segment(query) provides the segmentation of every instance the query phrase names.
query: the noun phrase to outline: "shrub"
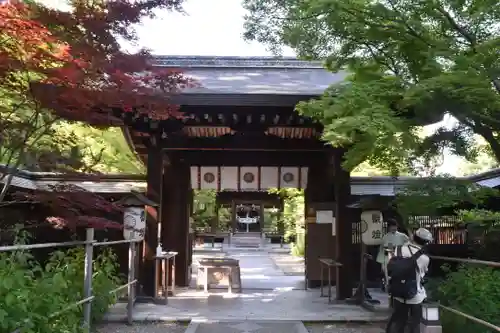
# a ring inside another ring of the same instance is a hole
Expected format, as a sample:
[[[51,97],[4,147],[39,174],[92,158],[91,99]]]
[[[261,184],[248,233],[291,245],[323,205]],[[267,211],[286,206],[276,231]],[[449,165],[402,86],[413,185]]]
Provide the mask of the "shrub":
[[[295,243],[292,243],[292,255],[299,257],[304,257],[305,255],[305,232],[301,232],[296,234],[296,239]]]
[[[457,271],[449,273],[445,280],[436,287],[434,298],[438,299],[442,304],[458,310],[496,325],[500,325],[500,272],[498,269],[468,265],[464,265],[459,267]],[[441,315],[443,324],[443,329],[444,333],[466,332],[469,333],[486,333],[492,331],[482,326],[474,323],[467,319],[444,310]]]
[[[0,333],[9,333],[22,326],[22,333],[70,333],[81,332],[82,307],[75,307],[55,317],[51,316],[83,298],[84,252],[83,248],[75,248],[65,252],[57,251],[52,254],[47,264],[43,267],[35,261],[29,252],[23,251],[18,251],[0,254]],[[94,321],[100,319],[104,313],[115,300],[108,292],[118,286],[116,257],[111,250],[105,250],[94,260],[93,293],[96,297],[92,305],[92,317]]]

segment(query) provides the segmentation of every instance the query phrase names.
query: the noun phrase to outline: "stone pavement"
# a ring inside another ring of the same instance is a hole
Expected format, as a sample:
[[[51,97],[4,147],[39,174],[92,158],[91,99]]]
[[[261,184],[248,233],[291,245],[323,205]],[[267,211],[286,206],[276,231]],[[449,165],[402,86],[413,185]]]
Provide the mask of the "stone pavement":
[[[318,289],[304,290],[304,276],[298,273],[298,267],[292,268],[298,274],[291,275],[286,275],[287,265],[300,265],[300,261],[295,261],[290,257],[275,257],[283,255],[270,254],[266,251],[236,251],[230,250],[226,253],[212,253],[196,254],[194,261],[199,257],[228,255],[233,258],[240,260],[243,293],[228,294],[226,289],[212,289],[207,293],[193,289],[178,290],[175,297],[170,297],[168,305],[158,305],[150,303],[137,303],[134,309],[134,320],[151,322],[156,321],[191,321],[194,326],[197,322],[197,330],[190,333],[210,332],[215,327],[219,327],[221,333],[228,327],[225,323],[229,321],[241,323],[251,321],[264,323],[280,321],[285,327],[287,322],[350,322],[354,321],[363,322],[383,321],[387,319],[388,312],[370,312],[357,306],[340,303],[328,304],[327,297],[321,297]],[[124,321],[126,317],[126,311],[125,304],[119,303],[110,310],[105,319],[110,322]],[[375,291],[371,294],[383,302],[383,307],[388,308],[387,298]],[[259,333],[267,332],[268,326],[264,325]],[[223,323],[213,323],[218,321]]]
[[[142,323],[135,323],[132,325],[128,325],[124,323],[104,323],[97,326],[95,332],[98,333],[184,333],[188,327],[188,323],[181,323],[159,322],[152,323],[150,322],[146,323],[140,322]]]
[[[387,313],[370,312],[357,306],[344,304],[328,304],[327,297],[320,298],[318,290],[291,290],[287,288],[264,291],[244,291],[243,293],[230,295],[222,291],[211,291],[208,295],[201,291],[190,291],[180,292],[177,297],[169,298],[169,305],[158,305],[149,303],[137,304],[134,308],[134,320],[143,321],[178,321],[201,320],[282,320],[319,321],[378,321],[387,319]],[[107,321],[123,321],[126,317],[125,303],[119,303],[112,308],[105,317]]]
[[[233,329],[232,333],[241,333],[241,328],[245,329],[249,332],[248,327],[253,324],[262,326],[262,329],[271,328],[276,328],[271,332],[280,332],[277,328],[276,322],[272,323],[260,322],[240,322],[240,325],[233,323],[226,322],[222,323],[208,323],[208,325],[199,325],[203,323],[193,323],[188,325],[187,323],[141,322],[142,323],[135,323],[131,326],[121,323],[111,323],[99,325],[96,331],[98,333],[189,333],[189,329],[198,329],[198,332],[209,329],[219,329],[223,333],[225,328]],[[304,333],[384,333],[384,325],[378,324],[334,324],[304,323],[305,331],[300,327]],[[279,329],[286,328],[291,329],[290,333],[298,332],[300,323],[296,322],[295,326],[291,326],[290,323],[284,323],[284,325],[279,325]]]
[[[305,272],[304,259],[302,258],[295,257],[288,253],[271,253],[270,258],[274,263],[285,275],[304,276]]]

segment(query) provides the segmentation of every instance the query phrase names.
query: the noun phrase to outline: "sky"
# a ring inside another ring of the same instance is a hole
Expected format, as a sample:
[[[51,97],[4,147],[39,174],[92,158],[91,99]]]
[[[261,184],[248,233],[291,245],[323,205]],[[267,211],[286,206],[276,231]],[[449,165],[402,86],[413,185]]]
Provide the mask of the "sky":
[[[122,44],[127,51],[133,51],[144,47],[150,49],[154,55],[190,55],[213,56],[272,56],[265,46],[255,42],[250,43],[243,40],[242,35],[244,31],[243,27],[245,11],[242,6],[242,0],[186,0],[184,7],[185,14],[174,12],[158,12],[156,18],[144,20],[137,28],[139,39],[137,45]],[[441,173],[456,174],[458,170],[457,165],[460,161],[459,158],[446,154],[443,165],[437,170]],[[442,122],[428,127],[429,132],[443,125],[451,127],[456,120],[448,117]],[[60,8],[65,0],[43,0],[44,3]],[[288,49],[283,52],[283,56],[294,56],[293,50]]]
[[[157,18],[145,20],[137,29],[139,37],[139,45],[151,49],[154,54],[161,55],[196,55],[219,56],[256,56],[271,55],[264,46],[257,43],[246,43],[242,37],[245,11],[240,0],[186,0],[184,7],[186,14],[171,12],[165,12],[159,13]],[[294,56],[293,52],[289,50],[284,53],[285,56]]]

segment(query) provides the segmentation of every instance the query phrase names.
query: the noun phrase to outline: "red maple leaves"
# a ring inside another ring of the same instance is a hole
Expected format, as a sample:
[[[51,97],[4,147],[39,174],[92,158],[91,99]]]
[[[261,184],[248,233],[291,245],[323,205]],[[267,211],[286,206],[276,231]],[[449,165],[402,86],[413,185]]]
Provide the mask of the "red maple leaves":
[[[46,190],[40,190],[32,192],[18,192],[14,194],[15,198],[23,202],[32,202],[37,204],[44,208],[49,214],[47,221],[54,226],[58,228],[67,227],[73,229],[80,226],[85,227],[93,227],[99,229],[118,229],[122,228],[122,223],[123,207],[112,203],[104,198],[100,196],[74,185],[64,185],[60,184],[51,186]]]
[[[121,124],[121,119],[113,112],[118,108],[131,107],[142,116],[162,119],[176,114],[177,108],[170,103],[168,96],[193,83],[176,70],[152,67],[152,56],[144,50],[132,55],[121,50],[117,39],[133,41],[136,37],[129,25],[140,22],[143,17],[152,16],[155,9],[178,9],[182,1],[170,0],[154,0],[132,1],[118,0],[101,2],[77,0],[71,2],[73,10],[69,12],[51,9],[35,3],[12,2],[0,7],[0,80],[8,79],[1,84],[2,88],[12,91],[24,88],[19,86],[19,74],[22,73],[22,80],[29,85],[29,90],[23,90],[21,94],[39,103],[43,107],[54,111],[57,116],[72,121],[83,121],[92,125],[108,126]]]
[[[0,105],[0,145],[5,140],[23,145],[31,144],[40,138],[39,134],[57,120],[81,121],[94,126],[118,126],[123,124],[123,118],[115,111],[133,112],[138,116],[154,119],[162,119],[178,115],[176,106],[170,103],[169,97],[181,89],[194,83],[176,70],[152,66],[152,55],[146,50],[133,54],[123,52],[120,47],[119,40],[133,42],[137,38],[132,27],[146,17],[153,17],[156,10],[181,10],[182,0],[105,0],[101,1],[71,0],[69,11],[48,8],[34,1],[25,2],[13,0],[0,5],[0,99],[7,102]],[[110,226],[106,212],[112,215],[119,209],[97,195],[75,188],[54,188],[50,191],[43,191],[28,195],[20,194],[26,199],[49,205],[54,212],[53,221],[64,220],[69,224]],[[11,156],[21,156],[25,151],[21,148]]]

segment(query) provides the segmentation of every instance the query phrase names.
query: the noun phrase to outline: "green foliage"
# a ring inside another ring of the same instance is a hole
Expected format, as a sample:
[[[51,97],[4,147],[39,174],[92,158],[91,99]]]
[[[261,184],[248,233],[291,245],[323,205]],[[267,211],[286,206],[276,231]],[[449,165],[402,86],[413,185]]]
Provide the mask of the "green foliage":
[[[51,130],[53,124],[56,120],[48,111],[37,109],[33,102],[23,98],[15,93],[4,89],[0,87],[0,163],[16,167],[24,162],[26,155],[34,155],[37,150],[36,144],[41,137],[52,137],[55,133]],[[56,140],[60,139],[55,137],[53,138]]]
[[[126,141],[122,132],[121,128],[114,127],[105,129],[95,128],[82,123],[75,123],[73,124],[63,123],[56,128],[59,133],[63,133],[74,136],[78,140],[77,145],[81,160],[85,166],[92,166],[93,170],[104,173],[145,174],[145,168],[143,164],[131,150]]]
[[[25,327],[21,332],[32,333],[68,333],[81,332],[82,308],[74,308],[59,315],[53,315],[83,298],[84,251],[80,247],[65,252],[57,251],[53,253],[45,267],[34,261],[30,253],[23,251],[19,251],[0,254],[0,333],[9,333],[20,327]],[[108,294],[110,290],[115,288],[121,283],[117,277],[117,258],[111,251],[106,250],[94,260],[93,293],[96,297],[92,305],[92,317],[94,321],[101,319],[105,312],[115,301],[115,297]],[[24,243],[26,239],[22,236],[16,243]]]
[[[65,170],[89,172],[141,174],[145,172],[144,165],[131,151],[122,133],[120,128],[98,129],[82,123],[70,123],[63,121],[56,121],[42,131],[39,137],[35,139],[30,137],[26,145],[17,137],[17,141],[0,141],[0,163],[11,166],[15,166],[34,171],[50,171]],[[22,147],[24,147],[22,158],[19,154]]]
[[[366,160],[375,167],[388,170],[393,174],[398,174],[400,170],[406,170],[406,165],[410,155],[418,144],[418,133],[411,126],[411,121],[398,117],[396,111],[392,110],[393,101],[400,99],[402,83],[391,77],[381,77],[369,85],[360,79],[353,77],[350,85],[335,86],[331,87],[326,91],[321,99],[298,103],[297,110],[302,114],[315,118],[324,124],[323,138],[334,146],[338,147],[349,146],[344,167],[350,170]]]
[[[467,223],[469,222],[481,223],[481,225],[485,226],[490,229],[499,225],[500,217],[500,212],[483,209],[472,209],[468,210],[458,210],[457,212],[463,221]]]
[[[267,232],[272,231],[279,231],[281,222],[279,218],[279,212],[276,208],[276,210],[268,209],[264,209],[263,217],[264,219],[263,229]]]
[[[287,242],[291,239],[295,239],[295,242],[292,247],[292,252],[296,252],[299,253],[304,252],[305,243],[301,244],[297,237],[298,231],[303,231],[305,227],[304,222],[304,212],[305,208],[304,203],[304,191],[300,189],[274,189],[269,192],[278,194],[283,198],[284,206],[282,217],[282,221],[284,228],[284,237]],[[295,249],[297,247],[302,247],[302,249],[299,248]]]
[[[390,176],[391,174],[390,170],[380,169],[371,165],[366,161],[360,164],[354,168],[351,172],[351,176],[363,177],[378,176]]]
[[[469,265],[467,266],[461,266],[456,272],[450,272],[445,280],[436,285],[434,297],[444,305],[481,319],[496,325],[500,325],[500,273],[499,269],[481,267]],[[444,333],[466,332],[471,333],[487,333],[492,331],[483,326],[476,324],[469,320],[444,310],[441,313]]]
[[[397,210],[403,217],[406,221],[411,216],[438,216],[442,215],[442,210],[445,209],[456,211],[462,216],[467,217],[467,222],[477,222],[479,217],[478,213],[485,214],[485,210],[464,209],[460,209],[460,205],[466,205],[474,207],[478,209],[485,203],[488,198],[499,195],[498,190],[484,187],[467,180],[454,178],[446,176],[441,177],[423,178],[409,181],[404,187],[399,190],[394,201]]]
[[[301,58],[324,60],[327,68],[347,81],[330,87],[320,99],[302,103],[298,107],[299,112],[320,120],[325,128],[324,137],[335,146],[349,146],[350,152],[344,166],[350,170],[364,160],[368,160],[372,166],[395,173],[413,168],[417,156],[428,160],[440,155],[446,147],[454,153],[472,160],[477,156],[473,133],[482,136],[488,144],[496,160],[500,160],[500,141],[497,134],[500,130],[500,59],[497,52],[500,47],[500,9],[497,0],[478,0],[466,2],[453,0],[396,1],[310,0],[245,0],[244,5],[249,12],[245,24],[245,38],[267,44],[274,52],[279,53],[283,46],[292,47]],[[447,112],[459,121],[453,128],[440,128],[437,132],[426,137],[421,136],[421,125],[441,120]]]
[[[477,158],[473,161],[462,161],[458,168],[458,174],[464,176],[468,176],[477,174],[495,168],[499,167],[499,163],[494,157],[491,149],[488,144],[484,142],[481,138],[477,138]]]
[[[296,235],[296,239],[294,243],[292,245],[292,255],[299,257],[305,257],[305,232],[297,232]]]
[[[212,223],[217,217],[216,206],[217,190],[196,190],[194,193],[194,207],[192,217],[194,221],[194,229],[209,230],[211,227]],[[219,224],[216,225],[217,231],[223,231],[227,230],[231,219],[231,214],[229,208],[219,208],[218,215],[219,213]]]

